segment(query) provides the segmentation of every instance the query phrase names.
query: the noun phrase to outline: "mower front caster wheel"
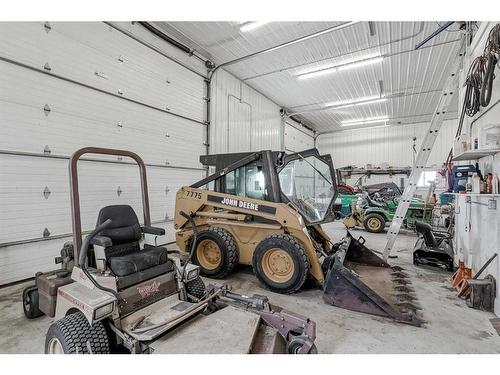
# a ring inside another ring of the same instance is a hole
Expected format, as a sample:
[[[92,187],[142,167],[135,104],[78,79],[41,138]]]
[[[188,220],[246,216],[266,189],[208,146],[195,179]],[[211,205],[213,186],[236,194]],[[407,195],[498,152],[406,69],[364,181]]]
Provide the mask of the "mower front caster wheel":
[[[278,293],[287,294],[295,292],[301,288],[305,281],[310,269],[310,262],[306,252],[302,245],[294,237],[287,234],[274,234],[259,243],[254,252],[252,261],[255,274],[259,280],[271,290]]]
[[[56,321],[50,326],[46,336],[45,349],[45,354],[110,354],[110,349],[109,341],[103,321],[95,322],[91,327],[86,318],[80,311],[69,315],[61,319]]]
[[[299,354],[299,350],[302,348],[306,341],[306,338],[302,336],[297,336],[290,341],[287,346],[287,350],[288,354]],[[318,354],[317,347],[313,344],[307,353],[302,353],[305,354]]]
[[[39,306],[39,294],[37,286],[31,286],[23,289],[23,309],[25,316],[29,319],[34,319],[43,315],[44,315],[42,311],[40,311]]]

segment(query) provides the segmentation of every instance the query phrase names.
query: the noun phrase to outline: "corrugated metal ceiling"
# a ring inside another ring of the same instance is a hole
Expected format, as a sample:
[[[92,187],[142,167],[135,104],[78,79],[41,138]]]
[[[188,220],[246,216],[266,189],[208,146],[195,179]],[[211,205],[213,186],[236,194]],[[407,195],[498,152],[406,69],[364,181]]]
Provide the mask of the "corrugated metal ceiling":
[[[389,117],[391,123],[407,123],[428,121],[435,108],[446,74],[450,67],[449,61],[455,54],[460,44],[460,33],[455,26],[437,36],[422,49],[415,51],[414,46],[439,26],[434,22],[360,22],[339,30],[225,67],[228,71],[291,112],[299,112],[297,116],[320,132],[340,130],[339,123],[379,117]],[[240,32],[240,22],[156,22],[157,26],[189,43],[194,48],[219,64],[316,32],[338,25],[343,22],[272,22],[246,33]],[[297,74],[328,66],[339,65],[374,56],[385,56],[382,62],[308,79],[298,79]],[[351,102],[362,98],[379,96],[386,97],[387,101],[342,108],[324,109],[325,103],[338,102]],[[448,111],[449,118],[457,117],[455,101],[453,108]]]

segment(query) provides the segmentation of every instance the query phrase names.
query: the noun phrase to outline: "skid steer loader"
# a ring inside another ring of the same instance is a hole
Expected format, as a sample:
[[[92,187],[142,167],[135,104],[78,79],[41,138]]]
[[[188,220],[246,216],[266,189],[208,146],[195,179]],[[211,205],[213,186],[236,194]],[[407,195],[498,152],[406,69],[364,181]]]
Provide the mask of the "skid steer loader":
[[[316,327],[314,321],[271,304],[267,297],[259,295],[248,296],[231,292],[228,286],[215,284],[205,285],[199,274],[199,267],[191,263],[194,248],[184,257],[171,258],[169,250],[156,244],[159,237],[165,234],[165,229],[151,226],[146,171],[146,167],[140,156],[128,151],[88,147],[76,151],[70,158],[70,180],[73,241],[65,245],[56,263],[62,264],[60,270],[36,274],[35,285],[25,289],[23,293],[23,307],[26,317],[32,319],[45,314],[55,318],[46,335],[45,352],[49,354],[102,354],[118,352],[143,353],[300,353],[318,353],[314,344]],[[142,227],[132,207],[123,204],[103,207],[100,211],[95,229],[82,241],[81,215],[77,167],[79,158],[88,153],[130,157],[138,164],[141,176],[143,225]],[[184,212],[180,212],[190,222],[194,224],[193,218]],[[197,242],[197,233],[194,227],[193,244]]]
[[[193,260],[200,268],[202,275],[214,278],[222,278],[229,274],[237,264],[251,265],[257,278],[270,290],[280,293],[293,293],[301,288],[308,277],[316,281],[324,290],[323,298],[328,304],[352,310],[391,318],[397,321],[420,326],[422,322],[417,313],[418,307],[414,302],[415,297],[406,274],[399,267],[392,267],[365,246],[363,238],[355,239],[348,232],[345,238],[334,245],[320,225],[335,220],[334,204],[337,194],[335,174],[330,155],[320,155],[316,148],[305,151],[291,154],[275,151],[267,151],[200,156],[200,162],[206,166],[215,168],[215,173],[189,186],[184,186],[177,192],[174,223],[177,230],[176,241],[182,252],[189,252],[193,241],[193,224],[180,213],[187,212],[194,218],[194,224],[199,234],[196,241]]]

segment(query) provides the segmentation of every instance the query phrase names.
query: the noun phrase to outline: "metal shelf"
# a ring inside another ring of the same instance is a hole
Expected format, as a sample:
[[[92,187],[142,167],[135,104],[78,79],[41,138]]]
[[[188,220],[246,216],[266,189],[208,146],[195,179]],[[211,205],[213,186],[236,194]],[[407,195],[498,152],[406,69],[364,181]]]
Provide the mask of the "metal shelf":
[[[493,155],[500,152],[500,149],[494,149],[490,150],[469,150],[459,154],[452,159],[452,161],[478,160],[483,157]]]

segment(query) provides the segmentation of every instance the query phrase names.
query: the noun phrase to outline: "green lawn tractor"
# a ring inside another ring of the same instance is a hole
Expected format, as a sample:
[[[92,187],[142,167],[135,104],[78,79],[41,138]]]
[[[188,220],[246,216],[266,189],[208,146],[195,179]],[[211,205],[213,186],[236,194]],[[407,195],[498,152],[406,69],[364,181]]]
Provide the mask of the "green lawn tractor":
[[[358,226],[362,227],[367,231],[373,233],[379,233],[384,230],[386,223],[391,222],[394,216],[401,197],[396,197],[383,199],[375,194],[373,198],[366,191],[358,200],[352,214],[345,218],[343,222],[349,229]],[[434,205],[427,203],[423,200],[418,198],[413,198],[404,220],[403,226],[408,229],[414,229],[416,220],[432,224],[432,216]]]

